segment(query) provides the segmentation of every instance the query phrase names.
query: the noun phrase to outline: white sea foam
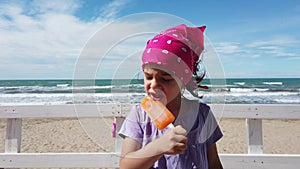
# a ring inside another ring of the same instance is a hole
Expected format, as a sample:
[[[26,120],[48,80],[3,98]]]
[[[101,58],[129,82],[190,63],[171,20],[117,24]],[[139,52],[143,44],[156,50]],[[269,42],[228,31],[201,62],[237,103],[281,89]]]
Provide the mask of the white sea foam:
[[[235,93],[247,93],[255,91],[253,90],[255,89],[247,88],[230,88],[229,91]]]
[[[270,85],[283,85],[283,82],[263,82],[263,84]]]
[[[71,85],[67,84],[58,84],[55,86],[60,87],[67,87]]]
[[[278,98],[273,100],[279,103],[288,103],[293,104],[297,103],[300,104],[300,99],[298,98]]]
[[[17,93],[15,94],[4,94],[0,95],[0,105],[9,105],[14,104],[12,105],[34,104],[42,105],[45,104],[59,104],[82,103],[112,103],[116,102],[127,103],[136,103],[140,101],[146,95],[143,93],[73,93],[59,93],[55,94],[51,93],[52,94],[46,93]]]
[[[256,88],[252,90],[255,90],[253,91],[264,92],[269,91],[269,89],[267,88]]]
[[[242,86],[245,85],[245,82],[234,82],[234,84]]]

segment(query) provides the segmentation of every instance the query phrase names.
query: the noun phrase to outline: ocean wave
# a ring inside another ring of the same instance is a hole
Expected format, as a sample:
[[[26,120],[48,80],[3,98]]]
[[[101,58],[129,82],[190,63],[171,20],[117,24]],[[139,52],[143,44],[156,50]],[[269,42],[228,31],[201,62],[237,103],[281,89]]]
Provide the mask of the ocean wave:
[[[72,86],[68,84],[58,84],[55,86],[18,86],[0,87],[0,93],[8,94],[29,93],[92,93],[90,92],[97,93],[106,93],[120,91],[127,92],[136,90],[138,91],[142,91],[144,90],[144,86],[139,84],[129,85],[122,85],[116,86],[118,85],[93,86]]]
[[[293,92],[299,93],[300,91],[300,89],[294,88],[216,88],[214,89],[210,89],[207,91],[214,92],[224,92],[239,93],[243,93],[260,92],[290,92],[295,93]]]
[[[60,87],[67,87],[71,85],[69,84],[58,84],[55,86]]]
[[[91,103],[117,103],[115,102],[124,103],[136,103],[140,102],[141,99],[146,96],[145,93],[69,93],[65,94],[59,93],[61,94],[38,93],[40,94],[32,93],[21,93],[19,94],[8,94],[0,95],[0,105],[14,104],[42,104],[40,105],[47,104],[56,104],[56,103],[60,104]]]
[[[278,98],[273,100],[276,102],[279,103],[296,104],[300,104],[300,99],[298,98]]]
[[[261,84],[270,85],[283,85],[283,82],[264,82]]]
[[[0,105],[9,104],[15,105],[18,104],[67,104],[90,103],[139,103],[142,98],[147,95],[144,93],[76,93],[74,94],[70,93],[64,94],[48,94],[44,93],[40,94],[23,94],[6,94],[0,95]],[[255,103],[265,104],[277,103],[275,104],[283,103],[300,103],[299,93],[291,93],[281,92],[275,93],[270,92],[260,93],[256,92],[248,93],[235,93],[207,92],[203,92],[199,95],[203,95],[202,102],[211,103],[246,103],[250,104]],[[184,95],[188,98],[194,98],[191,94]]]
[[[228,91],[230,92],[243,93],[247,93],[255,91],[254,89],[248,88],[229,88]]]
[[[244,86],[245,84],[245,82],[234,82],[235,85]]]
[[[145,96],[144,85],[140,82],[135,82],[131,84],[128,84],[128,80],[113,81],[107,80],[97,80],[92,83],[88,83],[82,82],[74,83],[70,80],[38,80],[34,81],[28,80],[22,81],[0,81],[0,105],[7,104],[61,104],[84,103],[113,103],[117,102],[126,103],[138,103]],[[216,81],[204,80],[202,85],[210,86],[208,90],[200,89],[199,91],[199,95],[203,95],[203,101],[207,103],[267,103],[265,104],[280,103],[300,103],[300,79],[228,79],[225,85],[224,80],[220,81]],[[187,96],[193,98],[192,94]]]

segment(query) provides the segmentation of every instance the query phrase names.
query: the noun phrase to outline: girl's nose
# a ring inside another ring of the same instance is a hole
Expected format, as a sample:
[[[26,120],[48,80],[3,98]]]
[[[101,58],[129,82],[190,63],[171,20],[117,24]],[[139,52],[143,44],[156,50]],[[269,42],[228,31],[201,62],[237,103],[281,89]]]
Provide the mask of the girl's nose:
[[[153,89],[160,88],[160,84],[158,80],[159,79],[153,78],[151,82],[151,88]]]

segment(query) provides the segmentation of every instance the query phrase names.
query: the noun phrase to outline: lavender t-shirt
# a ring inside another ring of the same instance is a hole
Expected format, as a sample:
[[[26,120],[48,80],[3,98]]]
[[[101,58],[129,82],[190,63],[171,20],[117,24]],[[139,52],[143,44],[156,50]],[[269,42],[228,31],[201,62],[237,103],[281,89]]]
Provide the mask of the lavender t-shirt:
[[[192,100],[183,99],[180,113],[176,119],[174,123],[175,126],[181,124],[188,132],[187,136],[188,140],[188,145],[187,149],[184,154],[176,155],[164,155],[157,161],[154,164],[151,168],[162,169],[195,169],[193,168],[202,169],[208,169],[207,151],[207,147],[218,141],[223,135],[209,106],[203,103],[199,103],[198,101]],[[169,129],[168,127],[162,130],[158,130],[154,124],[146,113],[140,105],[135,105],[130,113],[125,120],[119,132],[119,135],[124,138],[129,137],[139,142],[142,147],[154,140],[158,138],[165,132]]]

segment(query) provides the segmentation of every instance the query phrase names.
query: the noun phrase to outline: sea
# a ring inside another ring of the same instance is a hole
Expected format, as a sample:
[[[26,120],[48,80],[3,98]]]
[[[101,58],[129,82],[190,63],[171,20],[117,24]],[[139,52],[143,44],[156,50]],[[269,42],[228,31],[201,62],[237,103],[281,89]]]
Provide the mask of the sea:
[[[129,79],[95,79],[89,80],[67,79],[52,79],[48,80],[0,80],[0,105],[38,105],[61,104],[79,104],[102,103],[139,103],[142,98],[146,96],[144,90],[143,81],[138,79],[131,80]],[[197,92],[201,97],[200,101],[210,104],[214,103],[237,104],[300,104],[300,78],[231,78],[227,79],[205,79],[201,84],[208,87],[208,89],[199,89]],[[195,99],[192,95],[184,91],[183,95],[188,98]]]

